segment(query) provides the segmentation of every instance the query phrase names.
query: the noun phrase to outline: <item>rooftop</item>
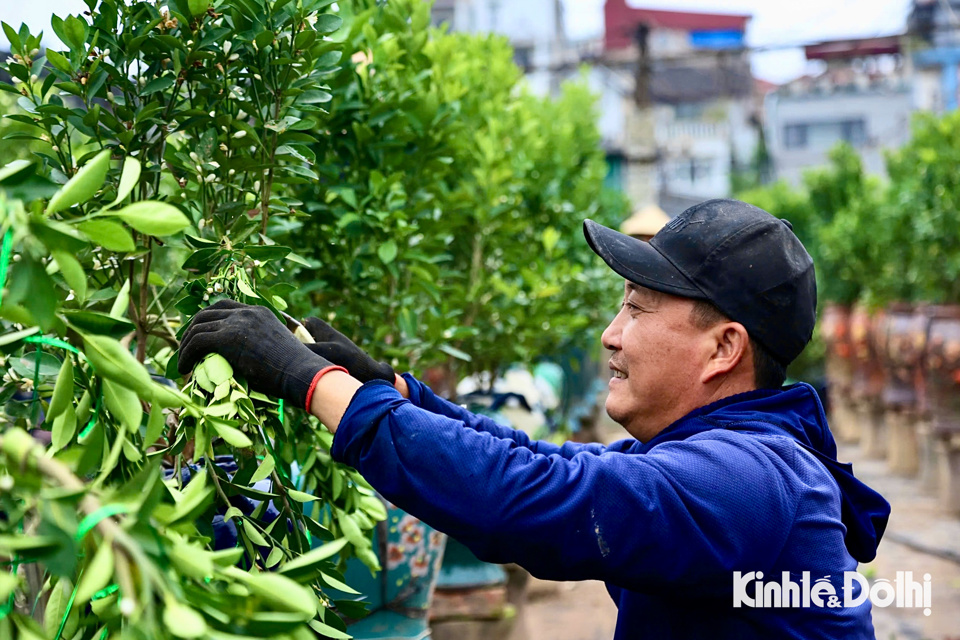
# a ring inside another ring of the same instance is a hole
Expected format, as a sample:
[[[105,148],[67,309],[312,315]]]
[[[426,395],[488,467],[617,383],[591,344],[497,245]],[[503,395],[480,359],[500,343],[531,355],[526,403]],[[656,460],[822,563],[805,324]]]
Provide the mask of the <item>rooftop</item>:
[[[685,31],[734,31],[743,32],[752,16],[745,14],[711,13],[672,11],[630,7],[626,0],[606,0],[604,7],[605,25],[605,49],[616,49],[631,47],[637,26],[644,25],[654,29],[658,28]]]

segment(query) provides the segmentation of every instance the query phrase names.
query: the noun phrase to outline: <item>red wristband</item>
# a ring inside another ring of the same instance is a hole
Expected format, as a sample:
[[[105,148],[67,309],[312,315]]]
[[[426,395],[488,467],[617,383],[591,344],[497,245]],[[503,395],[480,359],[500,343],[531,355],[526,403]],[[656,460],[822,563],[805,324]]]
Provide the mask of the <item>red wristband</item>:
[[[349,371],[345,368],[341,366],[331,365],[320,370],[314,377],[307,391],[306,397],[305,408],[309,414],[313,395],[317,384],[323,375],[332,371],[340,371],[349,374]]]

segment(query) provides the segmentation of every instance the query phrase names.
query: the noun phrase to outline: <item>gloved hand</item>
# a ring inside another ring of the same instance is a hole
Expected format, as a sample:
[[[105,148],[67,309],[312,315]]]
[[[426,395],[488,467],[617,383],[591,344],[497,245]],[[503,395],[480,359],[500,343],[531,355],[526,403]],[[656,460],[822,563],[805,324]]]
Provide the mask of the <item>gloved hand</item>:
[[[312,336],[317,343],[306,345],[310,350],[337,365],[345,367],[352,376],[358,380],[365,383],[371,380],[379,379],[395,383],[395,373],[392,367],[384,362],[378,362],[358,347],[348,338],[319,318],[311,317],[303,322],[304,326]]]
[[[218,353],[230,363],[236,373],[245,378],[253,390],[289,401],[306,408],[311,385],[319,372],[334,366],[329,360],[307,348],[265,307],[248,305],[230,300],[222,300],[196,314],[181,341],[177,370],[183,375],[190,372],[203,357],[212,352]]]

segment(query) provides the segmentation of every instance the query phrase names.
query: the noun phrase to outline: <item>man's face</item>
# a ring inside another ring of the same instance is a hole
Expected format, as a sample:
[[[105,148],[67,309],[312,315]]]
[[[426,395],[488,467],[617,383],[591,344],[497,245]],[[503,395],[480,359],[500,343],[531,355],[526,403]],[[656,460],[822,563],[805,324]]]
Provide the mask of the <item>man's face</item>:
[[[605,408],[611,418],[620,424],[633,436],[645,442],[697,406],[687,408],[696,397],[704,365],[715,347],[705,331],[694,326],[691,317],[694,301],[661,293],[627,282],[621,309],[601,337],[604,347],[611,350],[610,364],[612,376]]]

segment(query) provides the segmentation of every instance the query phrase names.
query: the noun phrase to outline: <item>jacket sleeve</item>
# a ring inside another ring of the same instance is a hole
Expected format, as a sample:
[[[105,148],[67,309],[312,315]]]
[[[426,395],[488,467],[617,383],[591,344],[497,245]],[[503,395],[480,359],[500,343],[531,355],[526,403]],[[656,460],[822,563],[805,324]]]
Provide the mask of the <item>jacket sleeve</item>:
[[[733,441],[713,440],[683,441],[659,445],[646,454],[580,453],[568,458],[555,453],[544,454],[481,430],[465,428],[463,421],[426,411],[405,399],[388,383],[371,382],[358,390],[340,424],[332,447],[333,458],[355,467],[387,500],[465,544],[482,560],[499,563],[515,562],[540,578],[558,580],[596,579],[637,591],[678,587],[729,593],[733,570],[764,570],[771,566],[782,548],[794,518],[797,500],[774,456]]]
[[[560,445],[544,441],[533,440],[526,433],[503,426],[486,416],[475,414],[460,406],[437,396],[431,389],[409,374],[404,374],[410,393],[410,401],[415,405],[427,411],[460,421],[464,426],[476,431],[488,433],[495,437],[512,441],[517,445],[545,455],[557,454],[568,459],[579,453],[587,452],[599,455],[607,449],[603,445],[596,443],[582,443],[566,442]]]

